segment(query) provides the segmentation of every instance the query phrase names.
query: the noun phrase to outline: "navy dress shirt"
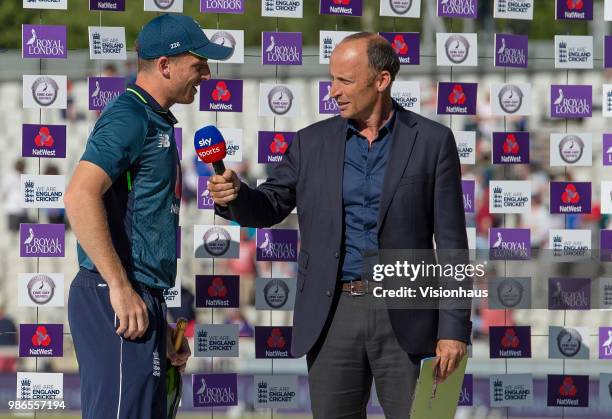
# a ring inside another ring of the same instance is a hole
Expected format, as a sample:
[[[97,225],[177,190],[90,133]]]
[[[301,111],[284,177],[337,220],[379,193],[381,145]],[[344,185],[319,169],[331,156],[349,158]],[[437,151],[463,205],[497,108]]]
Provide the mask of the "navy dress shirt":
[[[341,277],[343,281],[361,278],[364,261],[364,254],[377,253],[378,247],[377,226],[381,196],[387,164],[392,132],[395,116],[395,111],[390,119],[379,131],[378,135],[370,146],[367,139],[359,133],[359,130],[350,119],[347,128],[343,173],[344,239],[343,244]]]

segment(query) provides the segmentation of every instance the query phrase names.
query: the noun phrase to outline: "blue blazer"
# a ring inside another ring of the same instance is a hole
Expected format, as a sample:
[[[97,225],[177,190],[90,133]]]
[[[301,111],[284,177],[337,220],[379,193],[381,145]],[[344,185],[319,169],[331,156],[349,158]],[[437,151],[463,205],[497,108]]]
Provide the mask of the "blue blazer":
[[[227,219],[236,220],[241,226],[262,228],[272,226],[284,220],[296,206],[301,240],[298,262],[297,293],[295,302],[292,352],[297,358],[308,352],[320,336],[328,316],[339,275],[343,234],[343,214],[342,189],[347,120],[337,116],[313,124],[297,132],[292,143],[265,183],[254,189],[243,183],[236,200],[227,207],[214,206],[216,213]],[[453,133],[448,127],[396,106],[397,113],[393,130],[378,219],[378,240],[380,249],[432,249],[434,236],[437,249],[468,249],[461,182],[461,169]],[[389,309],[390,320],[399,343],[408,354],[434,353],[437,339],[452,339],[468,342],[471,332],[470,309],[433,310],[425,309]]]

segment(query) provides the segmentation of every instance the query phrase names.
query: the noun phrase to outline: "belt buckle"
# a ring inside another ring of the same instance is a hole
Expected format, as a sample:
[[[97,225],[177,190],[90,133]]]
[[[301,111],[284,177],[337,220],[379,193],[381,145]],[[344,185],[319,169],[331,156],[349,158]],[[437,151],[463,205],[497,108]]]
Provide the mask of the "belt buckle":
[[[366,286],[366,291],[363,291],[359,292],[355,291],[355,287],[353,283],[355,280],[350,279],[350,295],[353,296],[362,296],[366,294],[367,292],[367,282],[365,282]]]

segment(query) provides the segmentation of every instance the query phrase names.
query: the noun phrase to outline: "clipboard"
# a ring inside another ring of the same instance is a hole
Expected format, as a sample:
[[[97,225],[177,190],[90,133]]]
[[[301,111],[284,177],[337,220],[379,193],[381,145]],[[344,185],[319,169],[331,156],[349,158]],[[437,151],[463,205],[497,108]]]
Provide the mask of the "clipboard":
[[[455,414],[465,373],[468,357],[464,356],[460,363],[453,373],[441,384],[435,384],[435,371],[433,365],[436,357],[424,358],[421,362],[421,367],[419,376],[415,390],[411,410],[411,419],[453,419]]]

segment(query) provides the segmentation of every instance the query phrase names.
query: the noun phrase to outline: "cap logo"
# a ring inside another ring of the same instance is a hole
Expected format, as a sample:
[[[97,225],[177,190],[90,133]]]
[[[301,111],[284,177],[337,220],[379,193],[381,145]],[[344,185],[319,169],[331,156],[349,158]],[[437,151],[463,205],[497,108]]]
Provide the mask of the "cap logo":
[[[175,43],[171,43],[169,47],[170,49],[174,49],[180,47],[180,42],[173,42]]]

